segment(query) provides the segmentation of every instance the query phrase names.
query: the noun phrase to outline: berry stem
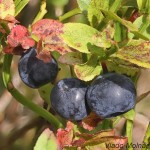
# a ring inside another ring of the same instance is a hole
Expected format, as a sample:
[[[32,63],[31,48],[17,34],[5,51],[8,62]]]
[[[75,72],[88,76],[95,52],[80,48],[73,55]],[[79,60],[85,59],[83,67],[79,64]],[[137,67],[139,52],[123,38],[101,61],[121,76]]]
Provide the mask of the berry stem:
[[[17,101],[30,109],[37,114],[37,115],[42,117],[48,121],[57,129],[63,127],[62,123],[54,116],[50,113],[41,107],[37,105],[30,100],[29,100],[15,88],[12,82],[11,83],[10,68],[13,56],[11,55],[6,54],[4,57],[4,62],[2,76],[3,74],[3,81],[5,86],[10,93]]]
[[[76,8],[68,12],[62,16],[59,17],[59,21],[62,21],[60,22],[64,21],[64,20],[69,18],[75,15],[82,13],[82,11],[78,8]]]
[[[108,71],[106,63],[103,61],[102,60],[101,65],[103,70],[103,74],[109,73],[108,72]]]

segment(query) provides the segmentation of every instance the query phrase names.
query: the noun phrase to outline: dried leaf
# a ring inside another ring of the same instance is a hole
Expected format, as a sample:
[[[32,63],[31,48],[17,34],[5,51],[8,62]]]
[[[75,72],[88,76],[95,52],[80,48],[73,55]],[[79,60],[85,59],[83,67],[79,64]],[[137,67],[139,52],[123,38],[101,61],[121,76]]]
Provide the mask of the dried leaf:
[[[90,115],[81,121],[81,125],[82,125],[84,129],[86,129],[90,131],[94,129],[97,125],[98,123],[102,121],[102,119],[93,112],[91,113],[90,114]]]
[[[46,63],[47,63],[51,61],[52,57],[49,51],[45,51],[43,50],[44,51],[39,52],[36,57],[41,60],[45,62]]]
[[[73,140],[73,130],[74,124],[72,122],[68,121],[67,123],[67,127],[64,129],[58,129],[57,132],[57,137],[58,143],[59,143],[61,148],[63,148],[65,146],[71,146],[71,144]]]
[[[81,138],[72,142],[72,146],[80,147],[84,144],[85,140],[84,138]]]
[[[115,133],[114,134],[114,130],[104,130],[106,131],[101,131],[95,134],[93,134],[92,138],[91,138],[84,143],[84,147],[86,145],[92,145],[101,143],[106,142],[105,139],[102,138],[107,138],[112,137],[110,138],[114,137]]]

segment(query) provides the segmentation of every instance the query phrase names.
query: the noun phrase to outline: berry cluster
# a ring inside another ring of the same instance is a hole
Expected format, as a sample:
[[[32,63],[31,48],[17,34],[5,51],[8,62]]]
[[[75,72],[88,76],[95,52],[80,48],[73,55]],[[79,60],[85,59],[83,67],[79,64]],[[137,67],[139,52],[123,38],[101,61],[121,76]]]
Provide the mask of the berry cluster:
[[[104,118],[108,118],[117,116],[128,111],[133,108],[134,108],[135,104],[136,92],[134,85],[131,80],[127,77],[126,76],[114,73],[110,73],[102,75],[101,75],[96,78],[92,83],[92,84],[88,86],[82,81],[78,79],[74,78],[68,78],[60,80],[54,87],[52,90],[51,95],[51,102],[52,106],[58,114],[67,119],[72,120],[81,120],[87,116],[91,110],[101,117]]]
[[[75,121],[81,120],[87,116],[92,111],[98,115],[103,118],[108,118],[117,116],[128,111],[133,108],[134,108],[135,104],[136,94],[136,90],[134,85],[130,78],[126,77],[126,76],[115,73],[110,73],[98,76],[89,86],[83,81],[76,78],[68,78],[60,80],[53,88],[50,95],[51,103],[54,110],[61,116],[69,120],[77,120]],[[58,66],[57,62],[53,58],[48,62],[44,62],[36,57],[36,52],[34,48],[32,48],[23,55],[19,62],[19,70],[20,76],[24,83],[33,88],[37,88],[47,83],[52,81],[56,78],[58,71]],[[47,70],[44,72],[42,71]]]

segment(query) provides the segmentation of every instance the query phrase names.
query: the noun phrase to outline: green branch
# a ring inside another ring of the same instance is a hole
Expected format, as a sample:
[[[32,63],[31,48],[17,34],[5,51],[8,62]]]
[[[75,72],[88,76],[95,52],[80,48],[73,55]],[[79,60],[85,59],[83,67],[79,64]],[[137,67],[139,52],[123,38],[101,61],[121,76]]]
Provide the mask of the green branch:
[[[61,21],[62,23],[62,21],[71,17],[78,14],[81,14],[83,12],[78,8],[76,8],[68,12],[62,16],[59,17],[59,21]]]
[[[7,53],[4,57],[3,70],[2,74],[3,78],[3,81],[5,86],[11,94],[17,101],[30,109],[38,115],[42,117],[48,121],[57,129],[63,127],[62,123],[54,116],[50,113],[41,107],[37,105],[30,100],[29,100],[15,88],[12,82],[11,83],[10,68],[13,56],[11,55],[7,55]]]

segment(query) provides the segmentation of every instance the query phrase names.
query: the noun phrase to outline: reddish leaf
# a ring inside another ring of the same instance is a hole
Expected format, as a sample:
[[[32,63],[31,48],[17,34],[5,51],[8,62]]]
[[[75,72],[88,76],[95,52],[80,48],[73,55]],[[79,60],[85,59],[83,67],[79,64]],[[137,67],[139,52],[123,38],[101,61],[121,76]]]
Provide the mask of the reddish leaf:
[[[4,29],[0,26],[0,32],[4,33],[2,34],[6,33]]]
[[[82,127],[90,131],[94,129],[101,120],[102,122],[102,118],[101,118],[94,113],[92,112],[90,115],[81,121],[81,125],[84,126]]]
[[[52,35],[56,35],[56,36],[61,34],[62,33],[62,29],[63,25],[61,22],[55,20],[49,19],[44,19],[37,21],[32,27],[32,33],[38,37],[39,39],[43,39],[49,35],[54,34]]]
[[[66,129],[58,129],[57,132],[57,139],[59,143],[61,148],[63,149],[64,146],[71,146],[71,144],[73,140],[73,126],[74,126],[72,122],[69,121],[68,120]]]
[[[94,135],[94,134],[83,133],[79,134],[81,133],[76,133],[76,136],[84,139],[87,140],[91,139]]]
[[[119,145],[126,145],[128,140],[127,137],[112,136],[104,136],[100,137],[100,136],[101,135],[97,136],[93,138],[92,138],[84,143],[84,146],[91,145],[96,145],[102,143],[112,144]]]
[[[55,33],[52,33],[52,34],[46,37],[43,42],[44,44],[44,49],[51,51],[56,51],[63,55],[64,54],[68,53],[66,52],[71,52],[71,49],[65,44],[60,35],[55,35]]]
[[[55,20],[49,19],[43,19],[41,20],[36,22],[32,27],[32,34],[36,36],[37,38],[38,36],[38,39],[42,41],[43,48],[42,48],[43,50],[52,51],[57,51],[61,54],[64,54],[71,51],[71,50],[66,44],[63,40],[61,36],[61,35],[63,32],[62,27],[63,29],[63,24],[60,22]]]
[[[81,147],[84,143],[86,140],[83,138],[81,138],[72,142],[72,146],[74,146]]]
[[[20,54],[25,50],[31,48],[29,47],[33,47],[35,43],[33,39],[31,38],[30,38],[28,30],[24,26],[18,25],[17,25],[13,28],[12,29],[10,33],[7,37],[8,46],[4,49],[5,54],[6,53],[13,54],[17,54],[19,53],[14,53],[17,51],[13,50],[17,47],[21,47],[19,46],[23,47],[20,49],[19,55]]]
[[[34,46],[34,42],[30,37],[29,39],[29,34],[27,29],[23,26],[19,25],[18,25],[14,27],[11,31],[7,38],[7,40],[10,45],[10,46],[15,47],[19,46],[17,45],[23,45],[21,46],[25,49],[27,49],[31,46],[29,45]],[[26,43],[27,41],[27,45]]]
[[[50,62],[52,58],[50,52],[48,51],[42,51],[38,54],[37,55],[36,57],[40,59],[41,60],[42,60],[46,63]]]
[[[21,55],[22,55],[24,50],[21,46],[15,47],[16,48],[9,46],[11,45],[6,45],[8,46],[4,47],[3,51],[7,54]]]
[[[5,19],[6,20],[2,19],[4,20],[0,19],[0,22],[3,23],[3,22],[7,25],[10,30],[13,28],[16,23],[19,23],[19,21],[18,21],[12,16],[8,15]],[[7,32],[5,30],[0,24],[0,32],[4,33],[3,34]]]
[[[42,50],[42,40],[39,40],[37,44],[37,53],[40,53]]]

